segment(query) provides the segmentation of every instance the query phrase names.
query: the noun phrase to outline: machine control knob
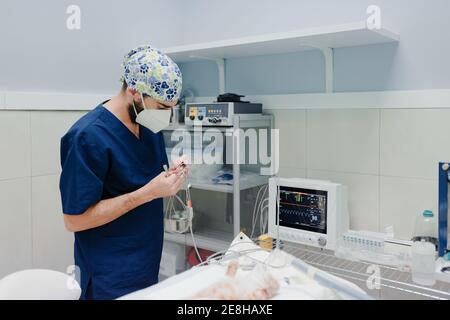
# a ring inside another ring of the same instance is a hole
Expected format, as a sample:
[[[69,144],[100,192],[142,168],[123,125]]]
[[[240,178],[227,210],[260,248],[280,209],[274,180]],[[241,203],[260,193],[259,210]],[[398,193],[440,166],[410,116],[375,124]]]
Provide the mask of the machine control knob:
[[[195,116],[192,115],[188,118],[190,118],[190,120],[194,121],[195,120]]]
[[[198,120],[202,121],[204,117],[203,115],[199,115],[198,118]]]
[[[326,246],[327,242],[326,238],[322,237],[319,237],[318,242],[319,246],[324,247]]]

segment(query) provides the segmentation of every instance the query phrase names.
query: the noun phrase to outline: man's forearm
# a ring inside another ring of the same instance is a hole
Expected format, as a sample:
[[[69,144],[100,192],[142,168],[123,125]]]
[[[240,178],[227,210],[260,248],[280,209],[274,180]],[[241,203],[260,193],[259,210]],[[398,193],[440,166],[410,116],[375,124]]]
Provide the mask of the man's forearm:
[[[147,185],[135,191],[114,198],[102,200],[92,206],[80,215],[64,215],[65,224],[67,229],[72,232],[77,232],[101,226],[110,222],[118,218],[137,207],[154,199],[153,193]]]

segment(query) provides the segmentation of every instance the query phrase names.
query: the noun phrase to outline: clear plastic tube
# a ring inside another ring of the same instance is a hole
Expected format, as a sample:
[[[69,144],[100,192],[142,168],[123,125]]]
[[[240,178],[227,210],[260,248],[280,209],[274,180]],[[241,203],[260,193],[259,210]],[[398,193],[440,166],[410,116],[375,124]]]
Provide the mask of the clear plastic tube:
[[[338,282],[333,278],[320,270],[316,269],[317,270],[312,278],[320,284],[326,287],[337,291],[345,294],[355,299],[360,300],[375,300],[371,297],[368,294],[357,289],[349,286],[344,285]],[[308,272],[312,267],[297,258],[292,261],[292,265],[296,268],[304,273],[308,273]]]

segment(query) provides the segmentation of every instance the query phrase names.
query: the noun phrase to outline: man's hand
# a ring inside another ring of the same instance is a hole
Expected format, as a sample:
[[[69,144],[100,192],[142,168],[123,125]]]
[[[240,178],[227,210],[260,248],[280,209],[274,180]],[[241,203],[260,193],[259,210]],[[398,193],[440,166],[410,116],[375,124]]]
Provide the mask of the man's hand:
[[[175,168],[170,170],[167,172],[163,172],[150,181],[144,188],[149,196],[150,201],[151,200],[159,198],[169,197],[175,195],[181,188],[186,178],[185,170]]]

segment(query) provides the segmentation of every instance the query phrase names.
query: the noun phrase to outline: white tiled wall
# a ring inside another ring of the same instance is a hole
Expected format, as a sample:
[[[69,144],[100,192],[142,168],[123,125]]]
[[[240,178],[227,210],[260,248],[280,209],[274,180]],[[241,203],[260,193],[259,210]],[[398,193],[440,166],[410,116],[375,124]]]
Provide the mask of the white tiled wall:
[[[67,267],[73,263],[73,234],[65,231],[59,192],[59,175],[48,175],[46,176],[32,177],[32,209],[33,261],[34,268],[48,268],[61,271],[65,271]]]
[[[283,128],[279,132],[279,139],[284,142],[280,146],[280,167],[295,168],[306,169],[306,154],[304,151],[306,147],[306,110],[287,110],[282,112],[277,113],[274,119],[274,124],[276,128]]]
[[[369,174],[378,174],[379,168],[379,110],[307,110],[307,148],[306,150],[308,169]]]
[[[73,264],[73,235],[65,230],[62,217],[59,191],[58,186],[60,167],[59,160],[59,140],[68,128],[86,112],[38,111],[14,111],[0,110],[0,277],[15,271],[28,268],[48,268],[56,270],[65,271],[68,265]]]
[[[380,226],[385,227],[390,225],[394,226],[397,237],[402,238],[410,238],[413,233],[414,220],[416,215],[424,210],[431,210],[436,213],[437,209],[438,195],[437,196],[438,183],[434,180],[430,180],[410,178],[402,178],[382,176],[380,183],[381,197],[380,206]]]
[[[353,229],[374,230],[379,230],[379,184],[379,178],[375,175],[368,175],[328,171],[308,170],[307,178],[325,180],[330,180],[348,186],[349,200],[350,227]]]
[[[449,146],[450,138],[450,128],[448,120],[450,117],[450,109],[426,109],[410,110],[405,109],[401,110],[382,110],[381,115],[381,174],[386,176],[407,177],[412,177],[428,179],[437,179],[438,167],[436,160],[446,161],[450,161],[450,150]]]
[[[31,168],[33,176],[37,176],[60,173],[60,162],[59,147],[60,139],[71,125],[81,116],[81,112],[67,111],[61,111],[57,112],[53,111],[31,111],[31,130],[32,134],[31,139],[31,148],[32,164]]]
[[[377,231],[382,231],[389,226],[393,226],[396,238],[410,239],[412,235],[415,215],[427,209],[437,212],[437,173],[439,161],[450,161],[450,126],[446,123],[450,116],[450,109],[339,109],[277,110],[269,111],[275,116],[275,125],[280,131],[280,156],[281,160],[280,175],[332,180],[347,185],[349,189],[349,206],[352,228]]]
[[[29,112],[21,111],[1,111],[0,122],[0,128],[1,132],[0,137],[0,155],[1,159],[0,174],[0,180],[22,177],[28,177],[31,175],[31,171],[30,124],[30,116]]]
[[[32,267],[32,229],[31,206],[31,177],[8,180],[4,180],[0,181],[0,215],[1,219],[0,224],[0,277],[20,269]]]

